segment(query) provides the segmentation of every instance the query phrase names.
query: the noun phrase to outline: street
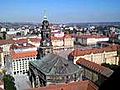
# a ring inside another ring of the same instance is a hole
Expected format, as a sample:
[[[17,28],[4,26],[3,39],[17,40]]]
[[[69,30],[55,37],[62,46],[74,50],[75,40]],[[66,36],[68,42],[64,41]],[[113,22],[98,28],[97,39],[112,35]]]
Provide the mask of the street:
[[[16,75],[18,76],[14,76],[15,80],[15,85],[17,89],[18,90],[25,90],[29,88],[31,88],[30,82],[28,76],[26,75]]]

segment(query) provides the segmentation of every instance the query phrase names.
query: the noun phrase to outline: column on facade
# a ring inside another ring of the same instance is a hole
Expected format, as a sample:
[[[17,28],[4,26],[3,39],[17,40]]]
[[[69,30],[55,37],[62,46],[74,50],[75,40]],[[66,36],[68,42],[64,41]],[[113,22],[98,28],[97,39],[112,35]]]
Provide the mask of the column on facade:
[[[40,87],[40,79],[38,75],[35,77],[36,83],[36,87]]]
[[[35,88],[35,81],[33,75],[32,78],[32,87]]]

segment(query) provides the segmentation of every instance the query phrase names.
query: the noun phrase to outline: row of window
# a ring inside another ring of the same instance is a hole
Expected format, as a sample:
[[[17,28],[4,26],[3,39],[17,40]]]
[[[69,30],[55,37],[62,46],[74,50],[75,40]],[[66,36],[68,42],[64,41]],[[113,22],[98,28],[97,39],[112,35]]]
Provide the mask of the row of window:
[[[15,76],[18,72],[20,74],[24,74],[25,71],[28,70],[29,66],[29,61],[31,61],[35,60],[35,58],[31,58],[31,60],[26,60],[28,59],[24,60],[26,59],[22,60],[24,59],[20,59],[20,61],[17,61],[17,60],[13,62],[13,66],[14,74]],[[23,71],[23,72],[22,73],[22,71]]]
[[[55,80],[53,79],[58,80],[71,79],[76,79],[74,78],[78,79],[76,78],[80,77],[80,73],[78,73],[68,76],[47,76],[47,80]]]
[[[24,70],[22,71],[16,71],[15,70],[14,75],[19,74],[24,74],[28,72],[29,71]]]
[[[28,65],[24,66],[20,66],[20,68],[18,67],[13,66],[14,71],[15,70],[17,70],[21,69],[19,70],[24,69],[28,69]]]

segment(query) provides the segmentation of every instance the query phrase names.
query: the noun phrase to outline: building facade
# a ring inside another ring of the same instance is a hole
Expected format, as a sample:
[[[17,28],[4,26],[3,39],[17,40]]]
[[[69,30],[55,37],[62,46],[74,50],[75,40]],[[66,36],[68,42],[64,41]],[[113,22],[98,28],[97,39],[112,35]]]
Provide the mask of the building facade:
[[[119,63],[119,59],[117,55],[119,45],[112,45],[107,47],[101,48],[96,48],[92,49],[80,50],[79,49],[75,50],[69,54],[72,54],[69,56],[73,56],[74,57],[73,60],[74,58],[73,62],[76,63],[76,62],[79,58],[83,58],[90,61],[94,62],[98,64],[105,63],[114,64],[118,65]]]
[[[61,37],[57,37],[53,36],[52,35],[51,40],[53,48],[53,53],[59,53],[61,51],[66,50],[70,49],[68,50],[73,50],[74,48],[74,41],[71,35],[67,34]]]
[[[35,50],[37,50],[36,47],[32,46],[31,47],[29,43],[28,47],[27,45],[25,46],[19,46],[13,45],[11,48],[11,53],[10,51],[12,62],[12,74],[13,76],[18,75],[20,75],[27,74],[29,69],[29,62],[32,61],[36,60],[37,51]]]
[[[76,42],[82,45],[96,45],[98,43],[96,42],[105,41],[109,41],[109,37],[98,35],[82,35],[80,36],[76,36],[75,39],[76,37]]]

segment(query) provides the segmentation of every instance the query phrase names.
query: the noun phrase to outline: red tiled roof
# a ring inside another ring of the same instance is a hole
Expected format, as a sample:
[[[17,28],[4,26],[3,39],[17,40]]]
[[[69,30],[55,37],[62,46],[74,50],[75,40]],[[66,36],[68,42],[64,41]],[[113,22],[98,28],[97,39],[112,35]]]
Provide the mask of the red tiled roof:
[[[114,72],[110,69],[95,63],[82,58],[78,58],[80,59],[76,61],[77,64],[81,66],[83,66],[92,70],[103,75],[107,77],[108,77]]]
[[[29,41],[27,40],[30,39],[31,42],[40,42],[42,40],[39,38],[27,38],[28,39],[23,39],[15,40],[0,40],[0,45],[11,44],[20,44],[27,43]],[[71,37],[71,35],[67,35],[67,34],[63,37],[53,37],[52,35],[51,39],[54,40],[64,40],[62,39],[67,38]]]
[[[14,60],[22,58],[32,57],[36,57],[37,53],[37,51],[30,51],[26,52],[16,53],[13,51],[11,51],[11,55],[13,59]]]
[[[51,36],[51,40],[63,40],[65,38],[63,37],[59,37]]]
[[[26,43],[27,41],[27,39],[21,39],[19,40],[0,40],[0,45],[11,44],[17,43],[18,44]]]
[[[36,47],[34,45],[27,43],[26,42],[26,46],[18,45],[19,46],[15,45],[16,44],[11,45],[10,50],[15,49],[23,49],[32,48]]]
[[[29,42],[28,41],[28,39],[21,39],[17,40],[0,40],[0,45],[11,44],[21,44]],[[37,38],[31,38],[29,39],[33,42],[40,42],[41,39]]]
[[[20,39],[18,40],[14,40],[14,43],[20,44],[27,43],[29,41],[26,39]]]
[[[87,50],[89,49],[83,50],[77,49],[70,53],[71,55],[76,56],[82,56],[87,55],[93,53],[94,54],[99,53],[103,53],[104,51],[107,52],[117,51],[120,47],[120,45],[112,45],[107,47],[101,48],[97,48],[91,49]]]
[[[72,36],[75,38],[109,38],[109,37],[101,35],[81,35],[79,36],[77,35]]]
[[[98,87],[90,81],[88,80],[84,81],[75,82],[66,84],[53,85],[50,85],[46,87],[42,87],[38,88],[28,89],[29,90],[98,90]]]
[[[29,38],[31,42],[40,42],[42,40],[39,38]]]
[[[14,42],[13,40],[0,40],[0,45],[11,44],[15,43]]]

